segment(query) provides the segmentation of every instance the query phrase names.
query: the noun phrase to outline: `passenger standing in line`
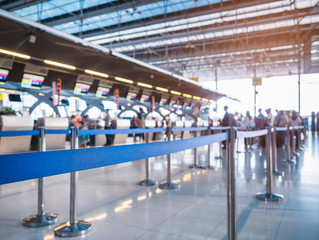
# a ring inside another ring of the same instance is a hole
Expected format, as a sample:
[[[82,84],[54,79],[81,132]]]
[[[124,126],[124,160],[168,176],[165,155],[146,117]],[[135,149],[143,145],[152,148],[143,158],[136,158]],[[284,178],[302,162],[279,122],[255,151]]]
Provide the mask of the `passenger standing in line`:
[[[137,119],[136,120],[136,124],[137,128],[145,128],[145,120],[141,113],[138,113]],[[144,142],[144,133],[138,134],[139,138],[140,136],[140,141],[143,140]]]
[[[298,112],[295,111],[294,110],[290,119],[289,126],[302,126],[302,121],[301,117],[300,117]],[[299,144],[299,140],[300,136],[298,133],[298,131],[294,131],[292,137],[295,136],[296,136],[296,149],[299,149],[300,148]],[[292,144],[292,141],[291,142]]]
[[[266,117],[264,126],[267,127],[267,126],[272,127],[274,124],[274,117],[272,113],[271,114],[271,109],[269,108],[264,111],[267,113],[267,119]]]
[[[232,127],[236,127],[237,126],[237,122],[235,118],[235,115],[231,113],[229,115],[229,126]]]
[[[230,121],[230,117],[228,111],[228,106],[226,106],[228,105],[224,106],[224,109],[225,113],[223,118],[221,122],[221,126],[226,127],[231,126],[229,125]],[[226,149],[226,141],[223,141],[222,143],[223,147],[221,148]],[[221,132],[225,132],[224,130]]]
[[[246,128],[246,129],[250,129],[254,127],[255,127],[255,122],[251,115],[249,111],[248,112],[247,110],[246,115],[242,123],[242,126]],[[247,139],[247,138],[244,139],[245,147],[245,148],[250,147],[250,149],[253,143],[253,139],[251,138]]]
[[[109,110],[107,108],[105,111],[105,118],[104,116],[105,125],[104,129],[110,129],[111,127],[111,120],[112,120],[110,116]],[[106,144],[105,142],[104,146],[110,146],[112,143],[112,136],[110,135],[105,135],[106,137]]]
[[[71,119],[72,125],[78,129],[87,129],[86,125],[85,125],[82,117],[81,116],[73,115],[72,114]],[[86,147],[88,142],[89,142],[89,137],[86,135],[80,135],[79,137],[79,141],[78,146],[81,147]]]
[[[228,111],[228,106],[224,106],[225,113],[221,123],[222,126],[229,126],[229,119],[230,119]]]
[[[262,110],[260,107],[258,110],[259,114],[256,118],[255,120],[256,128],[259,129],[263,129],[264,127],[266,117],[262,114]],[[257,139],[259,139],[259,147],[265,147],[265,136],[261,136]]]
[[[288,120],[286,115],[285,115],[283,110],[280,110],[279,115],[275,122],[276,127],[284,127],[288,126]],[[285,140],[286,132],[281,131],[277,131],[277,147],[281,147],[285,144]]]
[[[137,128],[137,126],[136,121],[137,121],[135,116],[131,119],[130,124],[130,128],[132,129]],[[136,134],[133,133],[132,135],[133,137],[133,141],[136,142]]]

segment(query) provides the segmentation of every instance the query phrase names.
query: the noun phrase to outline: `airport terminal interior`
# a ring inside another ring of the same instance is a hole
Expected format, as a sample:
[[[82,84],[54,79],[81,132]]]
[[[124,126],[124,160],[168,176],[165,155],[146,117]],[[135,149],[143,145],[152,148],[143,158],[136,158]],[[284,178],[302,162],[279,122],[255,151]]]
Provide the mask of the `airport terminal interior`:
[[[42,0],[1,0],[0,8],[0,239],[35,240],[70,239],[137,239],[220,239],[319,240],[319,100],[319,0]]]

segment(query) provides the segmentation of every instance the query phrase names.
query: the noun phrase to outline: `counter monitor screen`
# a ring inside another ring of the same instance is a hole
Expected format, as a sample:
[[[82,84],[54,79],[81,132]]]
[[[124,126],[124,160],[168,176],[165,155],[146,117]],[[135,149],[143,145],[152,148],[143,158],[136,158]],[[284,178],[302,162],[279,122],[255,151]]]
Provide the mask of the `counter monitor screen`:
[[[126,99],[129,101],[132,101],[136,99],[137,95],[137,93],[129,92],[127,95]]]
[[[110,92],[110,88],[102,87],[98,87],[97,91],[96,92],[96,96],[100,98],[106,98],[109,92]]]
[[[160,105],[166,105],[167,103],[167,99],[163,98],[161,98],[160,103]]]
[[[88,92],[90,88],[90,85],[82,83],[77,82],[75,85],[74,90],[74,94],[81,95],[86,95]]]
[[[149,100],[150,96],[149,95],[145,95],[143,94],[140,99],[141,102],[147,102]]]
[[[177,101],[175,100],[171,100],[169,104],[171,106],[175,105]]]
[[[35,89],[41,89],[43,81],[44,81],[45,77],[43,76],[36,75],[25,73],[24,72],[23,77],[21,83],[21,87]]]
[[[4,69],[0,69],[0,84],[3,84],[1,85],[5,84],[7,76],[8,76],[9,70]]]

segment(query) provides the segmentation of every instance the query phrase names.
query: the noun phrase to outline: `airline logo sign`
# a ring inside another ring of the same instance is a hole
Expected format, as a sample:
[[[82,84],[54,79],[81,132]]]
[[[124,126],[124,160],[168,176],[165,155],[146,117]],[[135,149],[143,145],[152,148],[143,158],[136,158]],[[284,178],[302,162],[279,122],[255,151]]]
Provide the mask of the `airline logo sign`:
[[[252,84],[253,86],[257,86],[262,85],[262,78],[253,78],[252,80]]]

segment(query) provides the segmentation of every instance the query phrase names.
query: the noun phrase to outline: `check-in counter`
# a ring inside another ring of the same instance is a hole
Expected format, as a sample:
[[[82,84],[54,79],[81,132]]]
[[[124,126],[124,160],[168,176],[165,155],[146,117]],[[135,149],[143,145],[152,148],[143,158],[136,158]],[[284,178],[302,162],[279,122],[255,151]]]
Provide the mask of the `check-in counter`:
[[[37,126],[39,127],[43,127],[47,130],[64,130],[68,129],[69,124],[68,122],[68,118],[39,118],[37,122]],[[66,134],[47,134],[46,137],[46,149],[48,150],[61,149],[65,149],[66,141]]]
[[[194,136],[189,132],[191,131],[184,131],[183,138],[184,139],[190,138]],[[193,122],[189,121],[186,121],[184,122],[185,128],[191,127]]]
[[[112,123],[113,127],[115,124],[115,128],[118,129],[129,129],[130,127],[130,120],[126,119],[119,119],[115,120],[111,120],[113,121]],[[118,144],[122,144],[126,143],[127,138],[128,134],[116,134],[115,136],[114,134],[113,144],[117,145]]]
[[[29,136],[6,137],[1,137],[0,140],[0,153],[3,154],[19,153],[24,152],[28,152],[30,149],[31,139],[31,135]],[[34,125],[34,122],[32,118],[28,117],[6,116],[0,116],[0,121],[1,131],[13,131],[28,130],[32,130]]]
[[[105,144],[106,144],[106,137],[103,133],[103,135],[97,135],[91,136],[91,139],[94,138],[94,146],[101,146]],[[100,129],[104,130],[105,122],[102,120],[98,120],[98,122],[96,122],[95,127],[96,129]]]
[[[145,127],[148,128],[155,128],[156,126],[156,121],[154,120],[145,120]],[[151,142],[154,138],[154,133],[150,133],[149,135],[149,139]],[[156,132],[155,135],[156,137]]]
[[[184,134],[183,131],[174,131],[173,134],[174,139],[179,139],[177,138],[183,139],[184,135],[183,137]],[[183,128],[184,126],[184,122],[182,121],[176,121],[173,125],[174,128]]]
[[[152,139],[152,140],[157,141],[163,141],[165,139],[165,135],[166,135],[165,131],[161,132],[159,132],[155,133],[155,134]],[[166,122],[164,121],[165,122],[159,121],[157,121],[157,126],[160,128],[166,128]]]

